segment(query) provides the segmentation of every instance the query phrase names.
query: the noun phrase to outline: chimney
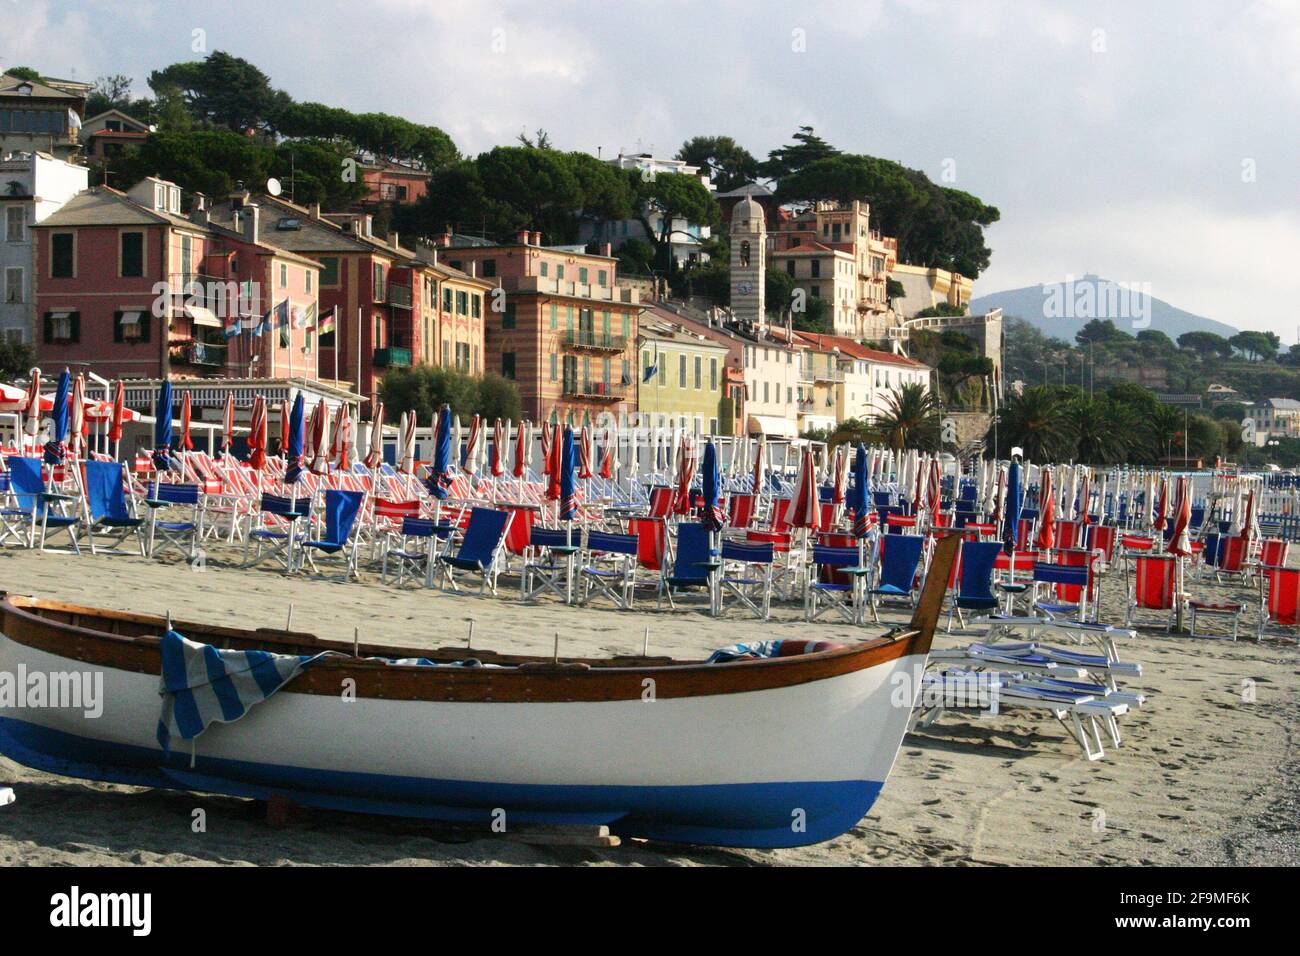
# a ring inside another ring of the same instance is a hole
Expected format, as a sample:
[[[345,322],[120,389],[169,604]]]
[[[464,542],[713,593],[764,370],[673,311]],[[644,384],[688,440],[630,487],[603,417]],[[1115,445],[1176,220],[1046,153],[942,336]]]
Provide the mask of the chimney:
[[[321,204],[317,202],[310,205],[310,214],[312,219],[319,220],[321,219]]]
[[[530,232],[527,230],[520,230],[517,234],[517,241],[522,245],[530,245]]]
[[[389,239],[391,245],[395,248],[400,248],[400,237],[398,231],[390,231]]]
[[[442,247],[447,248],[451,247],[452,243],[452,233],[449,227],[445,227],[443,233],[437,237],[435,244]]]
[[[243,208],[247,204],[250,194],[244,187],[243,181],[237,181],[234,189],[229,196],[230,206],[233,211],[237,211]]]
[[[366,214],[364,217],[364,230],[363,235],[368,238],[373,238],[373,214]]]
[[[205,194],[196,191],[191,193],[191,207],[192,211],[205,211],[208,207],[207,198]]]
[[[241,224],[241,231],[245,239],[251,243],[257,243],[259,239],[259,228],[260,210],[257,204],[247,203],[243,208],[243,212]]]
[[[534,231],[532,234],[532,245],[541,247],[543,235],[541,231]]]
[[[471,277],[476,277],[477,273],[477,260],[471,260],[467,263],[468,269],[468,275]]]
[[[612,244],[607,242],[600,245],[600,255],[608,258],[612,258]]]

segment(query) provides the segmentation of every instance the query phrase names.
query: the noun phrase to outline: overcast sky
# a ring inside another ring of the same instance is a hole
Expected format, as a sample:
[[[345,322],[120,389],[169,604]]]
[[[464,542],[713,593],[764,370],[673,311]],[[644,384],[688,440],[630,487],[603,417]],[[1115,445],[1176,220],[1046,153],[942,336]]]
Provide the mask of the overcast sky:
[[[127,73],[143,96],[149,71],[196,55],[194,39],[253,61],[295,99],[397,114],[446,129],[462,152],[475,153],[542,126],[557,147],[612,153],[641,148],[669,156],[693,134],[730,134],[761,158],[806,123],[840,149],[891,158],[940,179],[948,168],[958,186],[1001,208],[1002,221],[987,231],[993,265],[976,283],[976,295],[1093,272],[1118,281],[1149,283],[1153,296],[1238,327],[1275,330],[1287,345],[1296,341],[1295,275],[1300,248],[1300,7],[1296,1],[1110,3],[882,0],[766,4],[757,0],[634,3],[539,0],[369,0],[359,3],[234,0],[223,3],[0,0],[0,67],[27,64],[51,75],[90,80],[107,73]]]

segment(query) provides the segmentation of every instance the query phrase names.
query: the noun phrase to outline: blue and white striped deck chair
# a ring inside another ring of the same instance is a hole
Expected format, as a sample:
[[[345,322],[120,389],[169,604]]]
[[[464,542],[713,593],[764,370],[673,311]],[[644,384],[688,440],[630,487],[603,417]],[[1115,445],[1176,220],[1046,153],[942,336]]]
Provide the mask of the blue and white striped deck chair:
[[[579,575],[581,596],[580,603],[587,606],[593,599],[593,591],[608,598],[620,609],[631,609],[633,605],[635,575],[639,545],[638,535],[590,530],[587,535]]]
[[[389,532],[382,552],[381,581],[401,587],[407,575],[414,580],[422,580],[425,587],[431,587],[434,561],[439,549],[439,528],[435,520],[408,516],[403,518],[398,532]],[[390,576],[390,564],[393,569]]]
[[[125,466],[119,462],[88,460],[85,464],[86,499],[89,518],[85,527],[91,553],[131,553],[121,548],[128,537],[135,536],[136,550],[141,556],[146,556],[145,521],[136,515],[125,493],[124,476]],[[96,545],[96,534],[109,538],[110,542],[107,548]]]
[[[721,547],[722,567],[719,580],[719,615],[725,610],[726,595],[734,596],[737,602],[748,609],[761,621],[769,620],[773,584],[774,548],[772,542],[750,542],[724,538]]]
[[[441,579],[439,586],[450,585],[453,591],[460,590],[455,578],[455,571],[474,572],[480,574],[480,595],[485,589],[497,594],[496,579],[503,560],[505,539],[514,512],[480,507],[471,508],[469,521],[456,554],[442,554],[435,557],[435,575]]]
[[[324,492],[322,517],[325,527],[316,531],[317,537],[308,536],[300,545],[304,563],[317,573],[316,559],[332,558],[342,561],[344,566],[341,574],[335,577],[339,580],[359,578],[356,559],[359,536],[354,534],[365,492],[347,490],[329,489]]]
[[[870,569],[861,564],[857,547],[833,546],[814,544],[811,549],[811,563],[805,578],[805,620],[813,621],[828,610],[834,609],[848,621],[855,624],[860,622],[865,579]],[[846,577],[848,580],[836,580],[836,575]]]
[[[666,595],[670,607],[675,609],[673,591],[701,588],[711,591],[712,577],[715,556],[712,551],[709,532],[701,525],[690,521],[678,524],[676,546],[671,572],[666,569],[660,585],[657,606],[662,606],[662,600]]]
[[[242,567],[250,567],[267,560],[273,560],[288,574],[295,567],[295,546],[294,529],[298,520],[306,516],[311,511],[311,500],[306,496],[294,499],[283,495],[262,494],[257,509],[249,513],[248,527],[244,536],[245,546]]]
[[[879,539],[879,554],[875,584],[870,590],[870,605],[874,621],[879,623],[878,610],[879,601],[883,598],[899,598],[914,606],[916,581],[923,556],[925,539],[922,535],[880,534]]]
[[[46,551],[49,531],[64,532],[69,536],[70,547],[62,550],[80,554],[77,529],[81,519],[79,515],[71,515],[66,512],[76,499],[72,496],[46,491],[43,477],[41,459],[16,456],[7,458],[13,507],[5,509],[5,517],[19,521],[26,529],[25,546]]]
[[[569,528],[551,529],[534,526],[530,531],[529,543],[526,549],[521,574],[521,600],[530,600],[548,590],[567,602],[571,600],[574,582],[574,557],[580,549],[582,531]]]
[[[29,547],[31,543],[31,529],[30,512],[21,508],[13,492],[9,471],[0,472],[0,545],[12,538],[24,547]]]
[[[186,483],[158,483],[152,494],[144,503],[150,508],[148,544],[148,556],[152,558],[164,554],[170,549],[175,549],[191,561],[198,558],[204,525],[204,497],[198,484]],[[159,517],[164,511],[169,515],[166,519]]]
[[[1003,547],[1000,541],[962,541],[960,553],[960,565],[957,576],[956,591],[951,600],[947,630],[951,632],[954,613],[962,627],[966,626],[962,612],[966,610],[993,611],[999,607],[999,599],[993,590],[994,565]]]

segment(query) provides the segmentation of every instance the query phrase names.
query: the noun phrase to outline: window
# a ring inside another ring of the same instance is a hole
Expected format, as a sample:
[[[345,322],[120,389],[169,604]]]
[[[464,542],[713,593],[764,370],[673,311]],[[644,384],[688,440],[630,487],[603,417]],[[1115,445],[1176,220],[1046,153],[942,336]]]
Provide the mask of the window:
[[[26,218],[27,210],[25,206],[9,206],[6,211],[6,242],[20,242],[26,240]]]
[[[582,284],[587,284],[589,280],[589,272],[587,267],[579,267],[579,282]]]
[[[386,300],[385,287],[385,270],[382,263],[374,262],[372,269],[372,275],[373,291],[372,301],[378,302],[382,302]],[[281,286],[286,285],[285,274],[285,266],[281,265]]]
[[[450,344],[448,339],[442,339],[441,360],[441,365],[446,368],[450,362]]]
[[[763,402],[768,403],[770,399],[770,394],[769,389],[770,387],[770,383],[765,381],[763,384]]]
[[[75,234],[68,232],[51,234],[51,259],[50,274],[52,278],[70,278],[74,276],[74,260]]]
[[[496,264],[494,259],[484,259],[482,262],[482,271],[481,275],[486,278],[495,277],[497,273],[496,268]]]
[[[482,296],[474,294],[471,298],[471,309],[472,317],[479,318],[482,313]],[[508,304],[507,309],[513,311],[513,306]]]
[[[624,313],[621,316],[621,335],[626,343],[630,336],[630,318],[628,314]]]
[[[794,277],[796,274],[796,263],[794,259],[786,260],[786,269],[787,273],[790,277]]]
[[[607,391],[611,385],[611,375],[612,363],[610,358],[604,358],[602,366],[602,379]]]
[[[4,298],[5,303],[17,304],[25,302],[25,291],[24,270],[20,267],[10,267],[5,269]]]
[[[456,313],[459,315],[468,315],[468,292],[457,290],[455,294],[456,304]]]
[[[44,320],[44,343],[49,344],[74,344],[80,341],[80,320],[79,313],[70,311],[55,311],[45,313]]]
[[[558,377],[558,354],[554,352],[550,354],[550,360],[549,379],[553,382],[557,381]]]
[[[687,385],[687,358],[684,353],[679,356],[679,387],[684,389]]]
[[[453,291],[451,288],[444,286],[443,291],[442,310],[450,314],[453,310]]]
[[[140,232],[125,232],[120,234],[120,276],[125,277],[142,277],[144,273],[144,234]]]
[[[311,293],[313,284],[313,272],[309,269],[304,269],[304,291],[307,293]]]
[[[557,304],[553,303],[549,307],[549,326],[551,330],[558,330],[558,308]]]
[[[813,259],[810,263],[811,272],[810,273],[811,277],[815,278],[819,278],[821,274],[821,264],[819,260]]]
[[[621,384],[625,386],[633,384],[631,379],[630,364],[629,359],[623,359],[621,362]]]
[[[502,318],[502,329],[516,329],[516,307],[514,303],[507,303]],[[478,301],[476,296],[475,303]]]
[[[716,358],[710,358],[710,390],[715,392],[718,388],[718,363]]]
[[[191,236],[187,235],[182,235],[181,240],[181,269],[187,283],[191,280],[193,271],[193,240]],[[282,271],[281,286],[285,284]]]
[[[607,270],[598,270],[598,285],[602,287],[607,285]]]
[[[516,378],[516,352],[503,352],[501,355],[501,373],[503,377],[512,380]]]
[[[698,355],[694,357],[694,388],[698,390],[702,388],[702,357]]]
[[[557,264],[556,269],[556,276],[557,280],[564,280],[564,266],[561,264]]]
[[[540,263],[540,275],[547,278],[549,270],[549,263],[545,261]]]
[[[820,298],[820,286],[816,285],[812,285],[810,288],[810,293],[813,298]]]
[[[127,310],[115,312],[113,320],[114,342],[121,343],[148,343],[149,337],[151,316],[148,311]]]

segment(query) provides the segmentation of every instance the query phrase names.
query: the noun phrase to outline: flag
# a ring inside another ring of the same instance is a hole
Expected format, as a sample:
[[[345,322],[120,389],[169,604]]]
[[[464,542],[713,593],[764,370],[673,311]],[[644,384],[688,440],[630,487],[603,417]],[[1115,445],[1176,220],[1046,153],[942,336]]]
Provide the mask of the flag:
[[[337,310],[337,306],[334,306],[329,313],[327,313],[319,318],[317,329],[319,334],[323,335],[334,332],[336,324]]]
[[[290,315],[290,305],[288,299],[284,299],[279,305],[275,307],[275,327],[280,328],[284,328],[289,325]]]
[[[225,338],[230,339],[238,336],[242,328],[242,324],[240,316],[231,314],[225,321],[223,331]]]
[[[272,315],[276,309],[272,308],[259,318],[251,316],[251,320],[246,320],[246,324],[251,321],[250,329],[253,336],[261,336],[265,331],[271,327]]]

